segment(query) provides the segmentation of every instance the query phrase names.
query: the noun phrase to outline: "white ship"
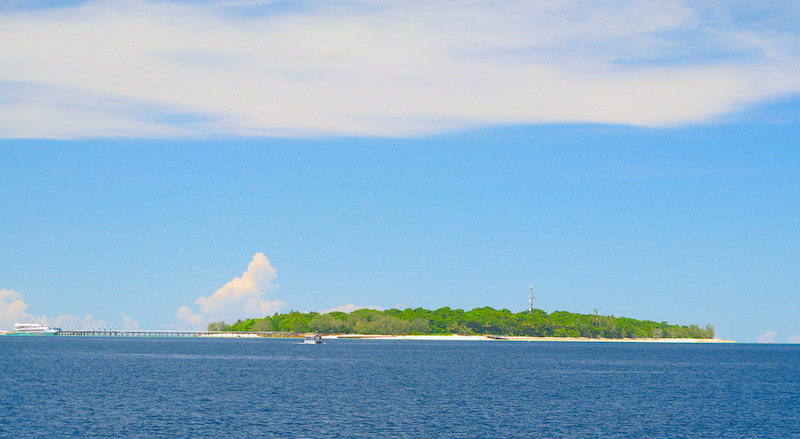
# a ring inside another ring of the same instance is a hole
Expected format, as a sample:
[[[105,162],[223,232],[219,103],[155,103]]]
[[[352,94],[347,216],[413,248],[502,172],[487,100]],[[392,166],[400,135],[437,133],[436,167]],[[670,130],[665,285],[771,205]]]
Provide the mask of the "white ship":
[[[56,335],[62,330],[59,328],[49,327],[45,325],[33,323],[16,323],[14,326],[14,332],[11,333],[11,335]]]

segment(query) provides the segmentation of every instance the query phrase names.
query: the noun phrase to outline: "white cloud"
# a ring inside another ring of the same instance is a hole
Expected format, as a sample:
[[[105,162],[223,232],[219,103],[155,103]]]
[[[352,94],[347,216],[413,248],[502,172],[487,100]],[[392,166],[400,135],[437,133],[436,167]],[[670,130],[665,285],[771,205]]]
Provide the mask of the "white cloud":
[[[333,312],[342,312],[349,313],[359,309],[365,309],[382,310],[382,307],[372,306],[359,306],[352,304],[348,304],[346,305],[340,306],[328,309],[321,311],[322,314]]]
[[[19,293],[12,289],[0,289],[0,329],[12,328],[14,323],[26,321],[35,321],[34,316],[25,312],[30,306],[22,300],[23,296]]]
[[[81,323],[83,328],[94,329],[107,329],[112,327],[107,321],[103,320],[95,319],[93,315],[87,314],[81,319]],[[66,315],[61,317],[67,317]],[[63,326],[62,324],[57,326]]]
[[[126,313],[122,312],[120,315],[121,323],[122,321],[121,329],[126,330],[136,330],[140,329],[138,322],[130,317]]]
[[[788,338],[788,343],[796,344],[800,344],[800,334],[795,334],[797,335],[793,335]]]
[[[195,311],[189,306],[183,306],[176,311],[176,319],[184,325],[191,328],[200,329],[211,322],[221,320],[231,322],[242,318],[261,317],[274,313],[286,305],[282,300],[270,301],[262,297],[278,286],[272,282],[277,276],[277,272],[263,253],[257,253],[253,257],[246,270],[241,277],[236,277],[208,297],[201,297],[195,301],[200,311]]]
[[[164,137],[229,135],[290,136],[342,135],[409,136],[484,125],[519,123],[590,122],[662,126],[706,121],[767,99],[800,91],[800,35],[796,26],[800,8],[792,1],[776,1],[762,7],[750,22],[731,18],[748,3],[668,0],[564,1],[559,2],[415,0],[297,2],[291,10],[275,2],[161,2],[105,0],[70,7],[0,11],[0,137],[48,137],[61,138],[119,136]]]
[[[191,307],[187,306],[183,306],[178,309],[176,313],[176,319],[184,325],[194,329],[201,329],[204,324],[204,320],[203,316],[192,311]]]
[[[66,314],[51,318],[44,315],[36,316],[25,311],[30,307],[23,299],[23,295],[12,289],[0,289],[0,329],[6,328],[11,329],[15,323],[31,322],[47,324],[47,325],[64,329],[76,329],[108,328],[109,326],[106,321],[95,319],[92,315],[88,314],[81,318],[81,317]]]
[[[758,336],[757,338],[757,342],[760,343],[775,343],[776,337],[778,333],[774,331],[766,331]]]

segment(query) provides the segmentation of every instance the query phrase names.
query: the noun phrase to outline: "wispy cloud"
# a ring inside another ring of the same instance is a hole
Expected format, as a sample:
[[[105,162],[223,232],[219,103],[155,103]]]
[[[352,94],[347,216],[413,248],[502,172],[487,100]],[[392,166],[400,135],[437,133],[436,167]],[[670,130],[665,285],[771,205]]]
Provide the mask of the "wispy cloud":
[[[590,122],[662,126],[706,121],[770,98],[800,91],[800,34],[796,26],[800,13],[797,3],[785,0],[756,7],[745,2],[631,0],[583,2],[409,0],[298,2],[245,1],[157,2],[129,0],[84,2],[70,7],[0,10],[0,137],[87,137],[120,136],[161,137],[235,135],[254,136],[315,136],[324,135],[411,136],[476,126],[515,123]],[[758,7],[757,14],[738,13]]]
[[[760,343],[775,343],[778,333],[774,331],[765,331],[764,333],[760,334],[757,338],[757,342]]]
[[[375,306],[359,306],[352,304],[348,304],[346,305],[340,306],[328,309],[321,311],[322,314],[333,312],[342,312],[349,313],[359,309],[365,309],[382,310],[383,308]]]
[[[279,300],[271,301],[263,298],[266,294],[278,287],[272,282],[277,276],[277,271],[263,253],[257,253],[253,257],[246,270],[241,276],[233,279],[220,288],[210,296],[198,298],[195,302],[199,311],[187,305],[179,308],[176,313],[176,319],[186,327],[201,329],[210,322],[221,320],[230,322],[241,318],[256,317],[263,317],[278,311],[287,304]]]
[[[48,318],[44,316],[36,318],[35,320],[40,322],[47,323],[52,326],[59,327],[63,329],[107,329],[113,326],[107,321],[95,318],[92,314],[88,314],[82,317],[71,315],[63,315],[52,318]]]
[[[788,338],[788,343],[799,344],[800,344],[800,334],[795,334],[797,335],[793,335]]]

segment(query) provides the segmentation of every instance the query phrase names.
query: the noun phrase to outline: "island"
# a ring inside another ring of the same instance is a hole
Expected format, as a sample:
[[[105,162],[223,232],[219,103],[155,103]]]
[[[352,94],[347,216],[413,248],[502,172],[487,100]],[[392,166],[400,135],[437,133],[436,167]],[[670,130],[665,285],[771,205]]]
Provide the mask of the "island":
[[[548,313],[537,309],[515,313],[506,309],[478,308],[467,311],[445,307],[434,310],[415,308],[380,310],[360,309],[349,313],[341,312],[318,313],[293,311],[261,318],[243,319],[230,324],[223,322],[214,322],[208,325],[208,331],[276,331],[292,333],[312,333],[359,336],[379,335],[386,336],[404,336],[408,338],[451,336],[497,339],[509,338],[530,339],[548,339],[625,340],[638,339],[657,340],[682,339],[709,340],[715,338],[714,325],[681,325],[622,317],[599,315],[596,310],[593,314],[582,314],[563,311]]]

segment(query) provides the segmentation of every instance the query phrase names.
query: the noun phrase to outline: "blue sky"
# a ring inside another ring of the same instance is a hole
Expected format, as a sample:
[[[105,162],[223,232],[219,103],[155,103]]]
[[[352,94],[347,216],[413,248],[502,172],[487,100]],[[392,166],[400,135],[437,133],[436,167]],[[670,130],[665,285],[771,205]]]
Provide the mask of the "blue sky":
[[[448,306],[526,309],[528,283],[536,283],[536,307],[716,326],[719,336],[744,341],[799,342],[800,220],[800,38],[794,27],[800,11],[791,1],[755,7],[745,2],[504,2],[474,2],[456,9],[451,2],[301,2],[153,2],[7,3],[0,12],[0,207],[0,323],[5,329],[24,318],[69,327],[199,328],[209,322],[295,310]]]

